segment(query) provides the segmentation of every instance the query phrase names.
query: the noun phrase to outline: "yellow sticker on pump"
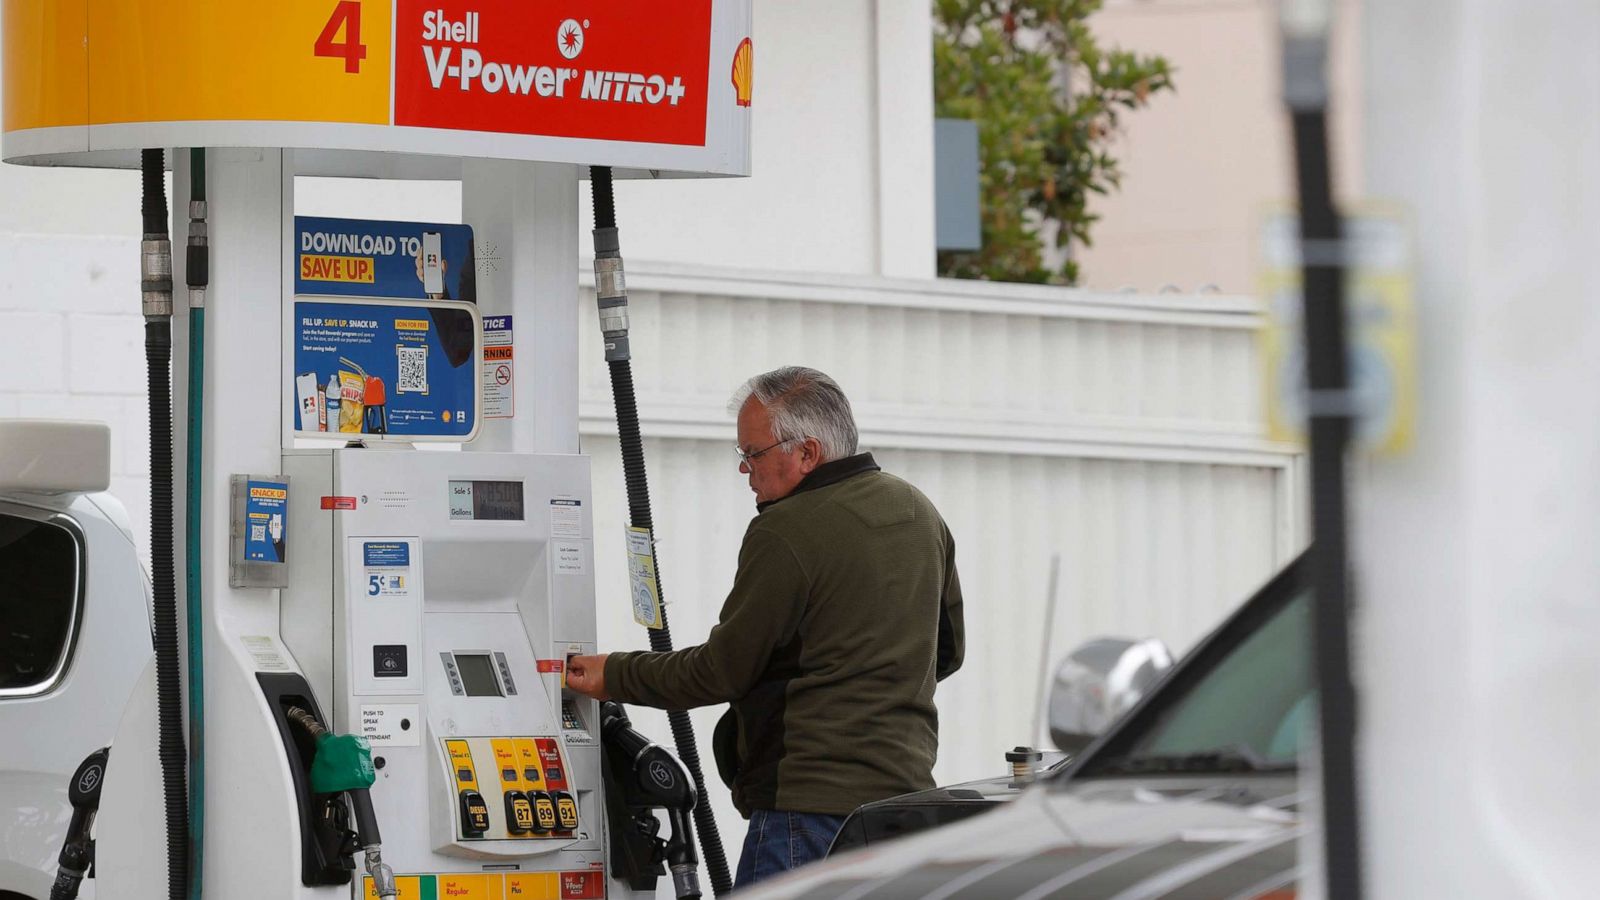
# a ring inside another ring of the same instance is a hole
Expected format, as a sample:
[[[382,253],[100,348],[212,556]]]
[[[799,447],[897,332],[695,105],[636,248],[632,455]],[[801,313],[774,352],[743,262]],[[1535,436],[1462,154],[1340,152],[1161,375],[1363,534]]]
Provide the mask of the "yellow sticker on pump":
[[[395,876],[399,900],[423,900],[422,884],[424,876],[408,875]],[[378,894],[372,878],[369,876],[364,878],[364,896],[370,900],[381,900]],[[433,888],[433,880],[431,876],[427,876],[430,888]]]
[[[493,752],[502,790],[521,790],[523,786],[523,779],[512,738],[495,738],[490,741]]]
[[[478,786],[473,759],[467,741],[458,739],[447,739],[445,745],[450,761],[457,791],[468,789],[477,790]]]
[[[536,744],[532,738],[516,738],[514,742],[520,767],[524,790],[545,790],[546,786],[539,760]]]

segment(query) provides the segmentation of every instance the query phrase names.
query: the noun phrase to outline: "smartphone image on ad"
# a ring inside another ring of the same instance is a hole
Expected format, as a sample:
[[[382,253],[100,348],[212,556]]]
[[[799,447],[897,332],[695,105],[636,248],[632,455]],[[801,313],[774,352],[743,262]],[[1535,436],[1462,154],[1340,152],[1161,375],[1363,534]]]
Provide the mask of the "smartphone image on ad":
[[[422,269],[425,293],[430,296],[441,296],[444,292],[444,276],[441,245],[441,234],[437,232],[424,232],[422,236]]]
[[[320,430],[318,426],[322,414],[322,408],[319,402],[319,383],[316,373],[304,373],[296,376],[296,382],[300,422],[299,429],[305,431]]]

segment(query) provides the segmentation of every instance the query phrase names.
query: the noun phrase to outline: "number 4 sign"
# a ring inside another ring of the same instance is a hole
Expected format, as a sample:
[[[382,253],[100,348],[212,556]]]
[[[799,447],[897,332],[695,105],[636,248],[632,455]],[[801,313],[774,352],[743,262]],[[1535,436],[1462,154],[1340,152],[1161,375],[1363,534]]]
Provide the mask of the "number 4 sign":
[[[346,73],[359,73],[361,61],[367,57],[367,46],[361,43],[361,5],[359,0],[340,0],[314,43],[314,56],[344,59]],[[335,40],[342,29],[344,36],[343,43]]]

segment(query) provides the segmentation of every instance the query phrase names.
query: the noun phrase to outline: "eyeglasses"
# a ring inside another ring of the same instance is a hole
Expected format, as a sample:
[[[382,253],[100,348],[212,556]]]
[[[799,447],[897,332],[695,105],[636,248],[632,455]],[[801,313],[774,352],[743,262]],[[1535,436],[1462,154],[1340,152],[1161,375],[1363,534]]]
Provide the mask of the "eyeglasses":
[[[733,448],[741,463],[748,465],[754,460],[765,454],[771,450],[784,444],[792,442],[793,438],[780,441],[760,450],[747,453],[747,452],[737,445]]]

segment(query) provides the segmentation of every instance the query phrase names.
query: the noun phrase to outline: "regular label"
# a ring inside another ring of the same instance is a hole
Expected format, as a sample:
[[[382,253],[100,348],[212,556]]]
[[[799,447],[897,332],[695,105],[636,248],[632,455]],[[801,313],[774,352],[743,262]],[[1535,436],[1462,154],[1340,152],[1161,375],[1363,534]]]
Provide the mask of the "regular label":
[[[360,707],[361,733],[371,746],[420,746],[421,722],[418,705],[396,704],[364,705]]]

